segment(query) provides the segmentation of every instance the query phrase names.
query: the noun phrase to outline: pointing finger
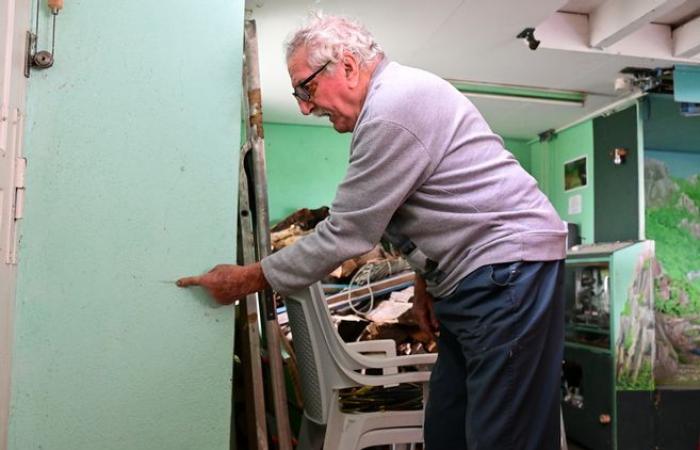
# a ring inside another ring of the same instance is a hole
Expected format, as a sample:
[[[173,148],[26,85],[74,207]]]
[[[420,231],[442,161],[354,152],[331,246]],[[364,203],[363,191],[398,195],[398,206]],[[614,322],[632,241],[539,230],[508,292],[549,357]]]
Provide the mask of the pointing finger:
[[[178,279],[176,283],[177,286],[182,287],[197,286],[201,285],[201,276],[192,276],[190,277],[186,277]]]

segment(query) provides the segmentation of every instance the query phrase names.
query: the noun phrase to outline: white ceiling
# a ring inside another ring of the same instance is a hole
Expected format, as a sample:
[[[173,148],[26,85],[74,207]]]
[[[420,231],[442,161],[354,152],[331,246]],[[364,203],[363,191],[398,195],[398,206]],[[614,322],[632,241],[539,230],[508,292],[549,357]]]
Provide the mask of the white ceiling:
[[[506,137],[529,139],[548,129],[558,129],[620,99],[612,84],[623,67],[669,67],[675,63],[700,64],[699,54],[686,55],[700,45],[700,0],[529,0],[431,0],[246,0],[248,17],[255,19],[257,26],[264,118],[269,122],[315,125],[327,125],[327,119],[301,116],[292,95],[283,54],[283,44],[289,33],[301,24],[308,11],[312,9],[355,17],[365,24],[383,47],[389,58],[407,65],[423,68],[447,79],[509,84],[587,92],[585,106],[565,106],[480,98],[472,99],[495,131]],[[535,36],[543,42],[535,52],[530,50],[515,36],[526,27],[536,27]],[[592,30],[606,38],[607,49],[591,48]],[[674,44],[688,50],[684,58],[674,57]],[[682,42],[679,30],[686,24]]]

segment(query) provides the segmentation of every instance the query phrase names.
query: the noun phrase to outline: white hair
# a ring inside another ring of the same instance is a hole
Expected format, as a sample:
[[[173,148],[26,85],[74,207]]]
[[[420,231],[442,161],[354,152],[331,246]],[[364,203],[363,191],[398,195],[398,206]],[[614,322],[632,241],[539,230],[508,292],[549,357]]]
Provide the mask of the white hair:
[[[313,67],[321,66],[330,61],[332,65],[340,61],[345,51],[356,55],[359,65],[363,66],[385,52],[363,25],[356,21],[342,16],[325,15],[319,11],[310,12],[307,22],[290,36],[286,44],[286,57],[288,62],[299,48],[306,47],[308,54],[308,64]]]

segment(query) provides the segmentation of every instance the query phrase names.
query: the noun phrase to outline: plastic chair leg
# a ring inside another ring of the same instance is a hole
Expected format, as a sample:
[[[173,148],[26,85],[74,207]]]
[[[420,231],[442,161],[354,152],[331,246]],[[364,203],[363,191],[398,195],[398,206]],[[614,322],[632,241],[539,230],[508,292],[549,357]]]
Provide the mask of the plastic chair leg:
[[[326,427],[315,423],[304,416],[302,420],[299,436],[299,441],[296,450],[323,450]]]

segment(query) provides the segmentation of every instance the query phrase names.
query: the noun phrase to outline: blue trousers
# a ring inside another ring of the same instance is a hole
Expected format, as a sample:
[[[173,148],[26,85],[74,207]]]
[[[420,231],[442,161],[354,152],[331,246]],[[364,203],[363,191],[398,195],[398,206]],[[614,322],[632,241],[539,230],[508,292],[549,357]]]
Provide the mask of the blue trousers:
[[[434,302],[434,310],[440,325],[437,362],[432,371],[424,431],[426,450],[559,450],[560,379],[564,332],[563,261],[544,262],[516,262],[483,266],[470,274],[461,281],[455,292]]]

